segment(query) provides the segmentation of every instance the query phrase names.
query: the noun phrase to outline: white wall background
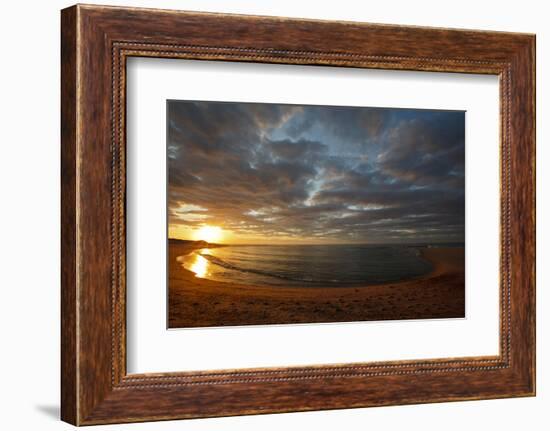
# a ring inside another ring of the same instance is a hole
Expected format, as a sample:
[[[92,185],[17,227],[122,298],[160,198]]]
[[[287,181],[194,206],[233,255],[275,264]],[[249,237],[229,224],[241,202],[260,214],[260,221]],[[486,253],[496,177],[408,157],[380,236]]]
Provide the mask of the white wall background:
[[[0,288],[3,294],[0,306],[2,345],[0,352],[0,427],[8,430],[29,429],[52,430],[71,428],[58,420],[59,378],[59,40],[59,10],[72,4],[66,1],[46,1],[4,2],[0,19],[2,50],[0,89],[1,116],[0,135],[0,189],[2,200],[0,215]],[[550,116],[549,79],[550,30],[545,2],[533,0],[513,1],[408,1],[360,2],[355,0],[323,1],[299,0],[179,0],[136,0],[112,2],[105,0],[100,3],[136,6],[389,23],[528,32],[537,33],[537,57],[538,222],[538,397],[532,398],[272,415],[99,427],[95,429],[180,430],[336,429],[357,430],[361,429],[466,430],[489,427],[503,431],[527,428],[535,430],[547,429],[550,418],[550,341],[550,318],[543,312],[550,304],[550,296],[543,290],[550,281],[550,273],[544,265],[550,258],[550,230],[544,220],[550,220],[550,170],[542,169],[550,163],[550,151],[545,144],[549,139],[550,127],[545,120]]]

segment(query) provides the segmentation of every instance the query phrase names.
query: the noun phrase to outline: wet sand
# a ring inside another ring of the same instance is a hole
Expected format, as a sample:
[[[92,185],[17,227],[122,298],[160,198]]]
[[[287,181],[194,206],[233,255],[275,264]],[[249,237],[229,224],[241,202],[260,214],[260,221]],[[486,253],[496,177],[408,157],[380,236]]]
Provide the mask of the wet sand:
[[[196,277],[193,272],[186,270],[176,259],[197,249],[205,248],[205,243],[189,242],[169,240],[169,328],[277,324],[416,319],[464,317],[465,295],[464,248],[424,248],[421,252],[423,258],[431,262],[433,270],[424,276],[404,281],[364,287],[324,288],[307,288],[256,286],[214,281]]]

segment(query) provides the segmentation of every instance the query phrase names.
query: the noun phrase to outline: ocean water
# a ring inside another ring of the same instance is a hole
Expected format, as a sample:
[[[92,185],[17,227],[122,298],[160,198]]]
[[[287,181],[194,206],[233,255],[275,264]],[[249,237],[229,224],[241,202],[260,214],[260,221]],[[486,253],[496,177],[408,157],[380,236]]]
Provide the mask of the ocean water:
[[[217,248],[201,249],[178,259],[185,268],[191,270],[199,277],[215,280],[245,284],[277,286],[327,287],[363,286],[403,280],[423,275],[432,270],[432,265],[421,257],[420,246],[400,245],[349,245],[237,245]]]

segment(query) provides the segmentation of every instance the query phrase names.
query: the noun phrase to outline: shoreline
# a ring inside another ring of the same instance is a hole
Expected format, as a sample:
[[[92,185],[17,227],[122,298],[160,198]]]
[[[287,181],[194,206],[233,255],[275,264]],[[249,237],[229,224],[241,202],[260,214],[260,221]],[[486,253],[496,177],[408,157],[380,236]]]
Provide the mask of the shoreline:
[[[380,286],[390,284],[394,285],[415,280],[420,280],[434,276],[439,274],[448,272],[450,273],[464,271],[464,262],[452,261],[448,258],[443,261],[437,254],[437,250],[444,250],[444,253],[449,253],[447,250],[457,249],[464,250],[464,247],[434,247],[418,246],[420,254],[420,258],[428,262],[433,267],[430,271],[424,274],[409,277],[399,280],[352,286],[307,286],[307,289],[315,289],[336,288],[340,289],[351,288],[358,288]],[[190,255],[198,250],[225,247],[229,247],[233,244],[224,244],[208,243],[204,241],[189,241],[170,239],[171,243],[179,247],[181,252],[178,256],[170,256],[171,259],[177,259],[178,257]],[[175,260],[174,264],[181,266],[181,270],[190,273],[193,277],[210,282],[215,283],[241,286],[245,288],[253,285],[244,284],[228,281],[221,281],[205,278],[195,276],[193,272],[187,269],[179,262]],[[274,288],[284,288],[284,286],[275,285],[271,286],[267,285],[259,285],[255,287],[271,289]],[[289,286],[290,289],[304,289],[301,287]]]
[[[169,240],[169,328],[275,324],[337,322],[408,319],[464,317],[464,248],[422,248],[421,257],[429,262],[433,268],[429,273],[400,281],[354,287],[319,287],[311,288],[247,285],[230,282],[220,282],[197,277],[178,262],[176,258],[203,248],[213,248],[225,245],[191,241]]]

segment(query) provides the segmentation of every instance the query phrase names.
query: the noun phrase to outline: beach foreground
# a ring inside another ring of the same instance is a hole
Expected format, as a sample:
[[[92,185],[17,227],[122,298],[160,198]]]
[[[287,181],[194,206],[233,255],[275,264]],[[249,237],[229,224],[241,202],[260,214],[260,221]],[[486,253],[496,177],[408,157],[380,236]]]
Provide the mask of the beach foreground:
[[[176,259],[204,247],[206,243],[177,241],[170,240],[169,245],[169,289],[168,328],[309,323],[415,319],[464,317],[465,303],[464,248],[422,248],[422,257],[433,265],[433,269],[429,274],[410,280],[366,287],[320,288],[275,287],[246,285],[214,281],[197,277],[194,273],[184,268]]]

